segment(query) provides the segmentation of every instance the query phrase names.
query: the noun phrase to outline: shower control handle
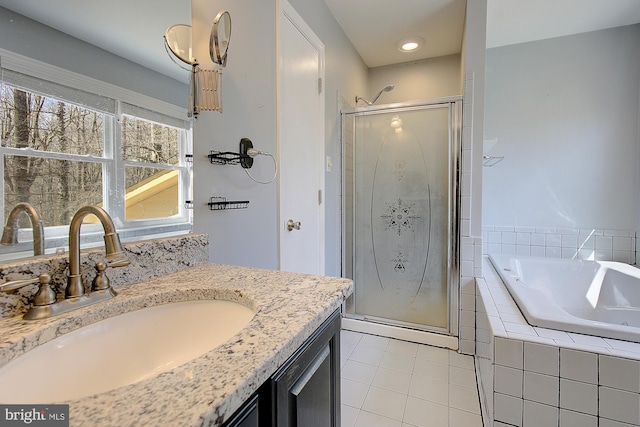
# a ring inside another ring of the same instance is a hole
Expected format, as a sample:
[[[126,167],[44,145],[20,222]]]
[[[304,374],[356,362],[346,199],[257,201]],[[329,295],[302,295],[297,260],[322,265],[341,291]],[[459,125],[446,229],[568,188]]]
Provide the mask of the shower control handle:
[[[301,222],[299,221],[294,222],[292,219],[289,219],[287,223],[287,229],[288,231],[299,230],[301,229]]]

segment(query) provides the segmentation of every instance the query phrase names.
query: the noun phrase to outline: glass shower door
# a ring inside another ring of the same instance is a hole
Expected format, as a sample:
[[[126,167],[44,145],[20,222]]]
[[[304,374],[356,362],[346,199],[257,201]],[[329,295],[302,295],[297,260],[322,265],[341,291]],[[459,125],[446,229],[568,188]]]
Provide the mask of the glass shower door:
[[[450,264],[453,250],[452,237],[455,233],[454,221],[455,167],[451,122],[453,102],[426,107],[378,111],[356,114],[354,128],[354,243],[353,270],[355,286],[354,308],[357,315],[366,319],[426,330],[449,332],[449,294],[452,271]]]

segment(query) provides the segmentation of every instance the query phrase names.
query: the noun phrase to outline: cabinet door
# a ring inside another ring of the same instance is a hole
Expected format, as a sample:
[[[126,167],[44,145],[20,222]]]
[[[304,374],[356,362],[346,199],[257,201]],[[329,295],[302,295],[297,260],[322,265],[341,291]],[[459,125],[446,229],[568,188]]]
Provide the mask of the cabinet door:
[[[340,320],[339,311],[332,315],[283,367],[274,377],[276,401],[275,405],[277,427],[338,427],[340,418],[340,367],[339,352]]]
[[[259,427],[259,396],[256,395],[245,403],[224,425],[224,427]]]

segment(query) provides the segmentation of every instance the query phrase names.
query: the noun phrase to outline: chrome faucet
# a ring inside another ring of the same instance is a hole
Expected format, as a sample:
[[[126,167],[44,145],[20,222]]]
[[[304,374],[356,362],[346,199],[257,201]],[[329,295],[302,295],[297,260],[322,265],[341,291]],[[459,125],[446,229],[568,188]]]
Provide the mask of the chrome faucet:
[[[18,203],[11,211],[7,220],[0,243],[5,246],[15,246],[18,242],[17,238],[18,228],[19,230],[18,222],[21,214],[26,213],[30,219],[33,235],[33,244],[34,256],[41,255],[44,253],[44,236],[43,223],[40,216],[35,208],[30,203]]]
[[[69,229],[69,271],[65,295],[67,299],[82,297],[85,293],[84,285],[82,283],[80,269],[80,227],[85,217],[90,214],[95,215],[101,222],[104,232],[104,236],[106,259],[106,267],[122,267],[127,265],[131,262],[124,254],[119,238],[112,220],[106,211],[99,207],[95,206],[85,206],[80,208],[72,218]],[[101,291],[110,291],[114,297],[115,293],[110,287],[107,289],[101,289]],[[104,269],[98,271],[101,275]]]

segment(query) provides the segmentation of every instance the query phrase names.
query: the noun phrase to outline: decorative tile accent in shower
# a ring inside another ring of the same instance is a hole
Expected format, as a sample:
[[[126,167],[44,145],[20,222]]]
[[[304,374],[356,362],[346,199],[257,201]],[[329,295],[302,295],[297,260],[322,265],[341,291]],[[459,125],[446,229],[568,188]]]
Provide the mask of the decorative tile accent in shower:
[[[476,362],[482,412],[485,426],[502,427],[508,426],[605,427],[628,427],[640,425],[640,344],[529,326],[490,263],[486,261],[484,265],[484,277],[477,280],[476,313]],[[612,236],[612,246],[616,236]]]
[[[605,261],[616,261],[631,264],[638,264],[637,257],[638,251],[637,247],[636,230],[621,230],[546,228],[500,226],[483,226],[483,254],[496,253],[501,253],[554,258],[585,259]]]

